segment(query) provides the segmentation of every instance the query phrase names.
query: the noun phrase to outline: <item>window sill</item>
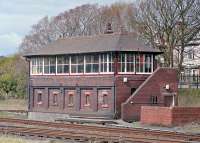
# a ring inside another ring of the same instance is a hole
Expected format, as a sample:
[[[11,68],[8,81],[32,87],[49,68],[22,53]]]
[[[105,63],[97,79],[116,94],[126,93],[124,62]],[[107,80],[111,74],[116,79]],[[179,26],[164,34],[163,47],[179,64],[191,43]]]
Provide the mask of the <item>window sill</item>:
[[[58,106],[58,103],[53,103],[52,107],[53,106]]]
[[[86,104],[83,106],[88,107],[90,106],[90,104]]]
[[[75,105],[71,104],[68,104],[68,107],[73,107]]]
[[[42,105],[43,103],[42,102],[38,102],[37,105]]]
[[[100,107],[106,108],[109,108],[108,104],[105,104]]]

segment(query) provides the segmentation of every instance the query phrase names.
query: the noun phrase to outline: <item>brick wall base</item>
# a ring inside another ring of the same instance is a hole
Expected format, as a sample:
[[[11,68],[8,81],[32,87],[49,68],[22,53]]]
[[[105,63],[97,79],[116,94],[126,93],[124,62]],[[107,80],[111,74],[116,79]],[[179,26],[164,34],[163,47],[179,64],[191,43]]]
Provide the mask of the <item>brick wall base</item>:
[[[173,126],[182,125],[187,123],[196,122],[200,122],[200,107],[167,107],[149,106],[142,106],[141,109],[141,116],[140,120],[142,124],[160,125],[165,126]]]

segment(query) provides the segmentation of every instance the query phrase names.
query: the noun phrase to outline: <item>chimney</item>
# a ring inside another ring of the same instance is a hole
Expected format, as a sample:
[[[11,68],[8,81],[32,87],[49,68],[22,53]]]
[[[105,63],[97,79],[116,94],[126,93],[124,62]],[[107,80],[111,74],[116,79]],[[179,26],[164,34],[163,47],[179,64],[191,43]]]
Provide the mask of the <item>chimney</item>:
[[[109,34],[113,33],[112,27],[111,23],[107,23],[105,32],[103,33],[105,34]]]

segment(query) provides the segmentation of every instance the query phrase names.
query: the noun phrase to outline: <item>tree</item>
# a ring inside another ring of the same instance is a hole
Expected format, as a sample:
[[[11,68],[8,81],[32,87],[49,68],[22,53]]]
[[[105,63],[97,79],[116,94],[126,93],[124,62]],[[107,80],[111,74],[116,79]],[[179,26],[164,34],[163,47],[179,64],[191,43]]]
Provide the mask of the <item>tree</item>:
[[[125,26],[129,31],[133,31],[131,24],[133,23],[132,16],[134,12],[133,3],[116,3],[110,6],[102,6],[86,4],[64,12],[59,14],[56,16],[50,18],[46,17],[42,18],[38,23],[32,26],[32,29],[29,34],[25,36],[20,47],[20,52],[31,52],[43,48],[45,48],[47,44],[60,38],[75,36],[80,36],[95,35],[100,34],[105,32],[105,28],[108,23],[112,23],[113,31],[115,32],[119,32],[121,26]]]
[[[192,40],[193,40],[200,31],[200,6],[198,0],[166,0],[168,1],[162,0],[142,0],[139,4],[138,9],[137,7],[137,12],[134,16],[135,22],[136,24],[135,29],[137,29],[139,34],[152,46],[159,49],[164,52],[165,65],[170,67],[174,67],[174,54],[173,56],[174,51],[179,51],[180,57],[177,62],[178,64],[179,73],[182,67],[184,51],[185,51],[185,46]]]

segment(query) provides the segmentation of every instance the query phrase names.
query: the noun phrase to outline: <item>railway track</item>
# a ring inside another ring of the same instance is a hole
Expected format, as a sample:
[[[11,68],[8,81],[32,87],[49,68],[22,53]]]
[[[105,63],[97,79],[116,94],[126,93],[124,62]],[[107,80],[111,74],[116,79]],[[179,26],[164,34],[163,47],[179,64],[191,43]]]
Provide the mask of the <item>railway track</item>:
[[[103,142],[113,140],[111,141],[116,143],[121,142],[128,142],[149,143],[185,143],[200,142],[200,135],[189,134],[183,133],[166,131],[152,130],[133,128],[118,127],[98,126],[87,125],[71,124],[60,123],[52,122],[48,122],[29,120],[14,119],[6,118],[0,118],[0,132],[4,134],[8,133],[11,134],[27,136],[34,136],[50,138],[65,139],[63,140],[72,139],[77,140],[85,142],[90,141],[94,139]]]

